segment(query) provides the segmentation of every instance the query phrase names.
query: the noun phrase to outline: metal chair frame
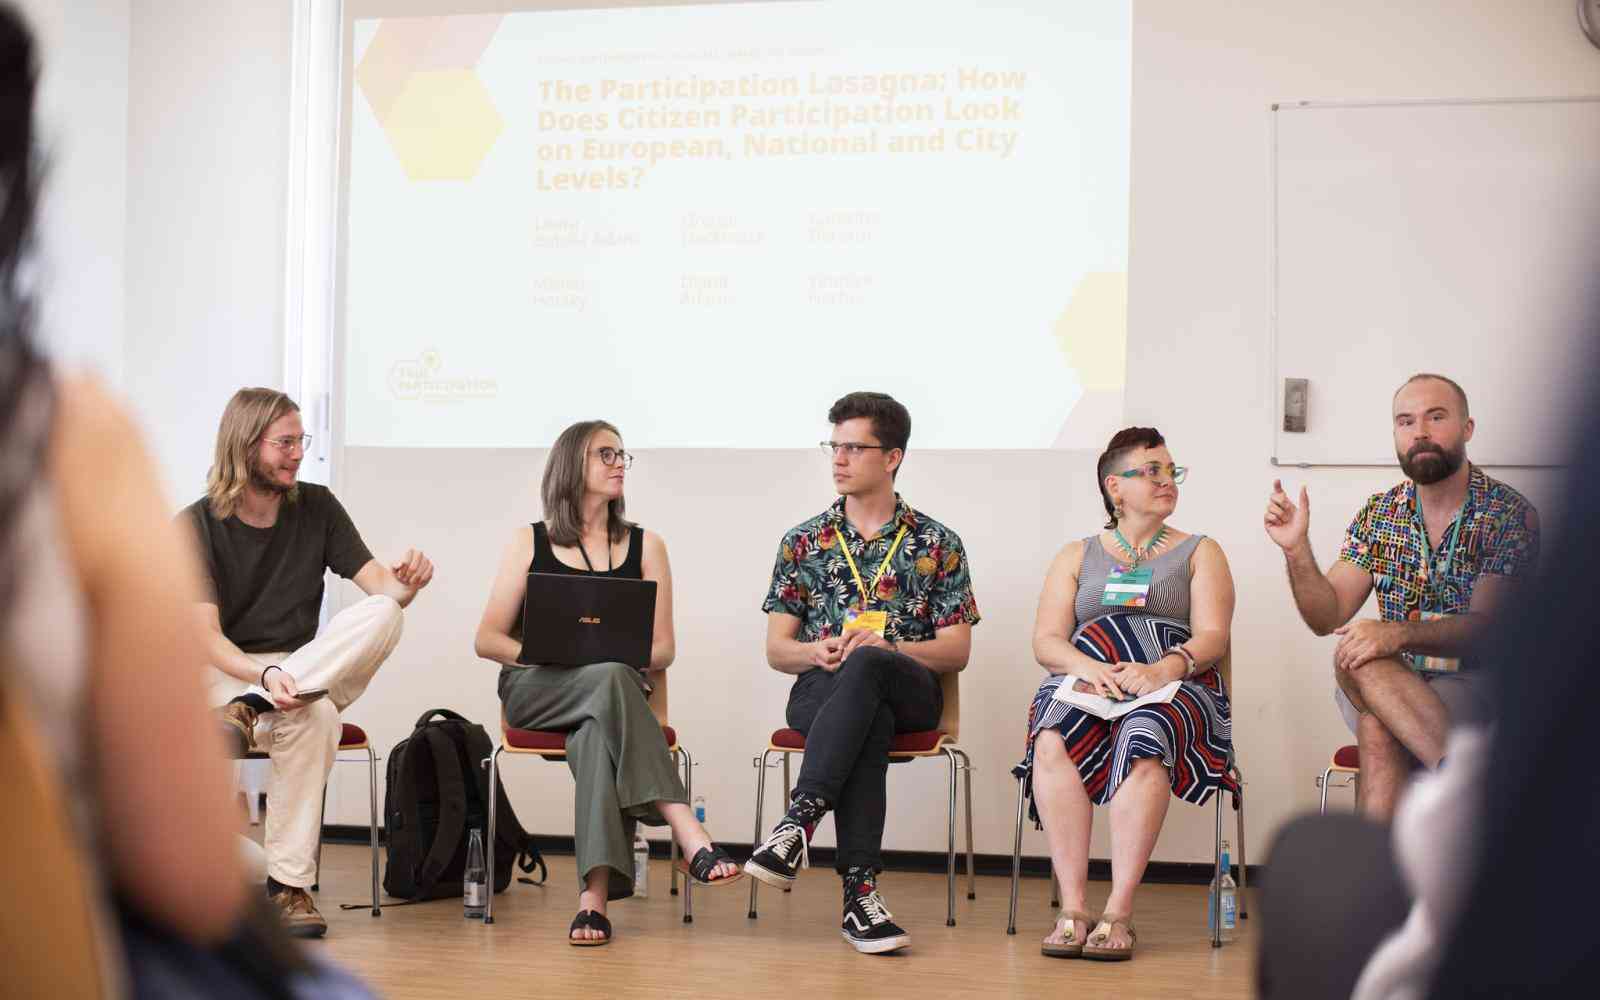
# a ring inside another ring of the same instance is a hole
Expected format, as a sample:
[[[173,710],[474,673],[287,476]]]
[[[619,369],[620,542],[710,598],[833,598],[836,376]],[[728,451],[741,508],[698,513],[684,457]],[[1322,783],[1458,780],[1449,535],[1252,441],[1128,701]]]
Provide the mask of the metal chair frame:
[[[1316,780],[1316,784],[1320,791],[1319,814],[1325,814],[1327,809],[1328,791],[1330,787],[1352,787],[1359,798],[1360,768],[1343,766],[1337,763],[1337,754],[1330,761],[1329,765]],[[1331,780],[1336,777],[1343,778],[1335,785]]]

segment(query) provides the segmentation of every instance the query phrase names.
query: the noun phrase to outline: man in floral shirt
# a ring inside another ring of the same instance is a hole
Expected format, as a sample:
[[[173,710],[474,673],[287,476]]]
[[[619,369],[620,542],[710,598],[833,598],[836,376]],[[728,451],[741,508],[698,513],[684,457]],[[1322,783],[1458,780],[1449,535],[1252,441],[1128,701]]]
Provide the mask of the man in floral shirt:
[[[895,734],[936,729],[944,704],[937,674],[964,670],[970,653],[971,626],[979,621],[966,557],[958,535],[904,503],[893,487],[910,436],[910,416],[904,406],[884,393],[854,392],[840,399],[830,408],[832,472],[839,498],[823,513],[788,531],[782,539],[764,609],[768,615],[767,658],[773,669],[797,676],[788,703],[787,722],[806,736],[806,753],[787,813],[745,866],[751,875],[779,888],[793,884],[815,824],[832,809],[838,837],[836,868],[844,880],[843,937],[862,953],[886,953],[909,945],[909,935],[895,924],[876,887],[886,810],[886,777],[890,745]]]
[[[1475,429],[1462,388],[1442,375],[1418,374],[1399,387],[1392,404],[1396,453],[1407,480],[1371,498],[1350,524],[1338,559],[1325,575],[1317,566],[1308,540],[1309,498],[1303,487],[1297,504],[1276,484],[1265,515],[1266,532],[1284,550],[1294,599],[1304,621],[1319,635],[1337,632],[1335,699],[1359,742],[1362,778],[1359,789],[1362,811],[1376,820],[1390,819],[1406,780],[1417,763],[1433,769],[1440,762],[1451,725],[1484,721],[1491,710],[1469,655],[1493,612],[1536,567],[1540,535],[1537,511],[1520,493],[1466,461],[1466,447]],[[1381,619],[1351,621],[1376,589]]]

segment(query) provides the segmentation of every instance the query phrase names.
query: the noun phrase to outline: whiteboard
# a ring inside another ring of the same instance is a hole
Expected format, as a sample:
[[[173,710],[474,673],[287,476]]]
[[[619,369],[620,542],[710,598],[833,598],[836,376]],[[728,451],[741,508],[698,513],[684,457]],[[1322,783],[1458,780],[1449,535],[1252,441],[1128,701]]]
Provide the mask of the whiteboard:
[[[1294,103],[1272,106],[1272,316],[1275,463],[1316,465],[1396,465],[1390,427],[1392,394],[1407,376],[1424,370],[1448,375],[1464,385],[1477,426],[1468,457],[1483,466],[1561,465],[1573,407],[1578,404],[1595,337],[1582,323],[1600,297],[1600,97],[1590,98],[1349,104]],[[1285,378],[1309,379],[1306,431],[1283,431]]]

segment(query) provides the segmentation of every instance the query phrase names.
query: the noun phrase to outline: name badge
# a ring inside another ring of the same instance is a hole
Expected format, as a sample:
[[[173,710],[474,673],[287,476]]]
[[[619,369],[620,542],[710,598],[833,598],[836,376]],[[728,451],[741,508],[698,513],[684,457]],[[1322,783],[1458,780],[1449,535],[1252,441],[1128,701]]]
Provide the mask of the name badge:
[[[882,610],[872,611],[860,611],[850,607],[845,613],[843,629],[845,633],[864,630],[873,632],[883,637],[887,626],[887,612]]]
[[[1109,573],[1102,597],[1102,603],[1108,606],[1141,608],[1146,605],[1153,577],[1153,569],[1148,566],[1123,567],[1117,565]]]
[[[1461,660],[1457,658],[1430,656],[1407,651],[1403,656],[1414,671],[1427,674],[1447,674],[1460,672]],[[1445,613],[1422,611],[1412,613],[1413,620],[1428,621],[1439,620],[1448,617]]]

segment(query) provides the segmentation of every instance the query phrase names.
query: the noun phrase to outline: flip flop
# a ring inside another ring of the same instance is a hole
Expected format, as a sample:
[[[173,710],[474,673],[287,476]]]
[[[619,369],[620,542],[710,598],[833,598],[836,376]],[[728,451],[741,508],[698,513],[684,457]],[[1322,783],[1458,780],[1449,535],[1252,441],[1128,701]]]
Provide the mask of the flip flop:
[[[1133,956],[1137,940],[1136,932],[1131,921],[1131,916],[1116,916],[1104,914],[1087,939],[1082,950],[1082,958],[1103,961],[1129,961]],[[1126,947],[1110,947],[1108,943],[1115,927],[1119,925],[1125,929],[1129,943]]]
[[[1082,958],[1085,941],[1077,941],[1079,930],[1083,930],[1086,941],[1089,932],[1095,925],[1095,921],[1089,914],[1079,911],[1065,911],[1058,918],[1056,927],[1062,931],[1067,940],[1061,943],[1041,942],[1041,953],[1047,957],[1070,958]]]
[[[737,863],[719,846],[713,845],[702,849],[690,860],[680,858],[676,864],[677,870],[701,886],[721,886],[731,884],[740,880],[745,876],[743,870],[737,867]],[[721,863],[735,865],[735,873],[716,879],[709,878],[711,873]]]
[[[612,927],[606,915],[590,910],[581,910],[575,917],[569,927],[568,943],[580,947],[595,947],[610,944],[612,937]],[[602,932],[605,936],[597,939],[583,939],[572,937],[574,931],[593,928]]]

